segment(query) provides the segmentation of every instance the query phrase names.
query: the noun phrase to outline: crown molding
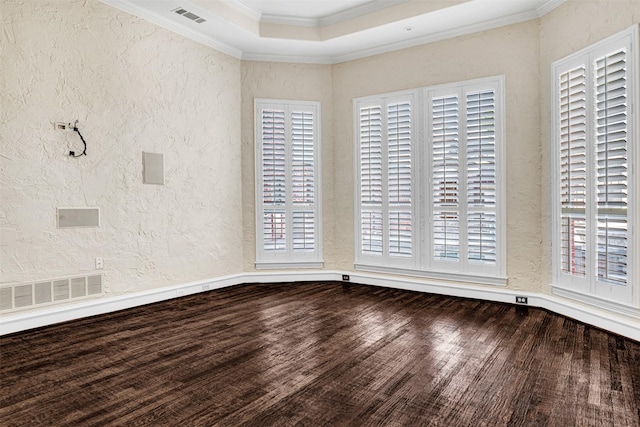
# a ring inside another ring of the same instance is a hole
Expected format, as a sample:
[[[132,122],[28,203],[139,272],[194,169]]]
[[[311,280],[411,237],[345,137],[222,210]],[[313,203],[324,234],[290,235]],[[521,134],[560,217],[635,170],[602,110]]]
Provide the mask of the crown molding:
[[[368,3],[345,10],[319,19],[319,26],[327,26],[332,25],[352,19],[387,8],[395,6],[399,4],[408,2],[410,0],[375,0],[374,2]]]
[[[310,56],[288,55],[279,55],[271,54],[253,53],[243,53],[241,59],[246,61],[269,62],[295,63],[306,64],[321,64],[330,65],[334,63],[331,57],[327,56]]]
[[[124,0],[98,0],[105,4],[116,8],[122,11],[136,16],[170,31],[174,32],[194,41],[210,47],[221,52],[241,60],[242,54],[241,50],[220,42],[210,37],[208,37],[190,28],[168,19],[162,16],[141,8]]]
[[[238,10],[263,23],[283,25],[288,25],[308,27],[323,27],[336,24],[387,8],[395,6],[402,3],[408,2],[410,0],[377,0],[329,15],[318,18],[306,18],[295,16],[271,14],[262,14],[246,5],[240,0],[221,0]]]
[[[554,9],[563,4],[566,0],[548,0],[548,1],[538,8],[537,9],[537,13],[538,17],[541,17],[552,11]]]
[[[349,61],[417,46],[456,37],[480,32],[535,19],[537,19],[537,11],[529,11],[521,13],[507,16],[476,24],[469,25],[450,30],[418,37],[411,39],[379,46],[348,54],[336,56],[331,58],[333,64],[341,63]]]
[[[220,1],[228,6],[245,15],[256,21],[260,21],[262,16],[261,12],[257,11],[243,3],[241,0],[218,0]]]
[[[243,60],[271,62],[310,63],[323,64],[336,64],[364,58],[376,55],[413,47],[438,41],[483,31],[489,30],[538,18],[536,9],[534,10],[495,19],[484,22],[424,36],[392,43],[354,52],[336,56],[307,56],[275,55],[249,52],[242,55]]]
[[[377,46],[339,55],[297,55],[275,54],[245,51],[223,43],[211,37],[204,35],[193,29],[135,5],[127,0],[99,0],[103,3],[151,22],[159,26],[238,59],[254,61],[320,64],[336,64],[403,49],[496,28],[538,18],[564,3],[566,0],[549,0],[538,9],[507,16],[480,23],[464,26],[450,30]],[[289,20],[287,25],[302,25],[303,21],[320,23],[324,25],[329,25],[383,8],[402,3],[409,0],[376,0],[375,2],[357,7],[317,20],[311,20],[292,17],[284,17]],[[260,13],[248,7],[240,0],[220,0],[225,4],[254,18],[259,17]]]

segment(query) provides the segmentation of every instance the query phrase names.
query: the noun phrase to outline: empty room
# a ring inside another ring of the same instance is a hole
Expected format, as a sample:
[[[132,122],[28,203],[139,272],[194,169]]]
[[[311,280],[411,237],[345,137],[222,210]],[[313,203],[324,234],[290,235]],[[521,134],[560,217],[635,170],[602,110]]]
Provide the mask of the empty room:
[[[629,426],[640,427],[640,0],[0,0],[0,426]]]

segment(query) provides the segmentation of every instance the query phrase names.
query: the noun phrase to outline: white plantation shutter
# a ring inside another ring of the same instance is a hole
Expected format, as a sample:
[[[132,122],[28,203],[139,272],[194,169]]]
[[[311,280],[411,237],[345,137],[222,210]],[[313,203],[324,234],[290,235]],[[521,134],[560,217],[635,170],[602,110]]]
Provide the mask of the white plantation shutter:
[[[564,273],[580,276],[586,275],[586,238],[587,160],[586,147],[587,141],[586,126],[587,118],[586,71],[584,66],[579,66],[561,74],[559,79],[560,145],[561,228],[561,268]]]
[[[640,297],[634,303],[634,284],[633,255],[638,239],[633,236],[633,225],[638,222],[637,205],[631,195],[638,194],[637,181],[633,165],[639,161],[637,146],[637,112],[633,105],[638,100],[637,51],[638,27],[634,26],[627,30],[556,62],[553,66],[554,84],[554,137],[556,165],[554,208],[554,291],[582,300],[597,301],[594,297],[626,304],[640,305]]]
[[[356,205],[356,267],[371,271],[396,272],[441,278],[472,280],[483,283],[505,284],[503,215],[504,211],[502,174],[503,78],[499,76],[459,83],[358,99],[354,103],[356,156],[358,161]]]
[[[627,177],[628,173],[627,166],[627,115],[626,52],[622,49],[596,59],[595,64],[595,102],[596,136],[597,217],[597,275],[599,280],[620,284],[626,284],[627,262],[627,200],[628,188]]]
[[[314,118],[313,113],[293,110],[291,114],[292,122],[292,193],[293,215],[293,251],[313,251],[315,247],[315,220],[314,216],[315,182],[315,169]]]
[[[261,113],[261,131],[262,151],[261,155],[262,165],[262,197],[264,212],[262,218],[263,230],[263,250],[268,251],[281,251],[286,249],[286,218],[285,214],[286,180],[285,110],[263,109]]]
[[[459,195],[460,185],[459,162],[459,103],[457,95],[434,97],[431,104],[432,124],[431,128],[432,150],[432,171],[433,241],[434,259],[439,260],[460,260],[460,226],[459,222],[460,214],[460,200]]]
[[[358,257],[384,257],[390,265],[405,265],[414,259],[413,237],[414,233],[413,192],[413,130],[415,120],[413,94],[356,103],[355,115],[358,164],[358,217],[359,243]]]
[[[363,253],[382,254],[383,249],[382,222],[382,181],[383,177],[382,166],[382,108],[379,104],[374,106],[364,107],[359,110],[360,179],[360,195],[361,217],[360,221],[361,237],[361,249]]]
[[[496,106],[495,91],[492,89],[467,93],[466,112],[466,122],[467,136],[466,141],[467,163],[467,214],[468,258],[470,262],[478,262],[488,264],[495,264],[497,247],[496,222],[496,152],[495,148],[496,140]]]
[[[500,259],[500,239],[498,225],[500,208],[498,179],[499,167],[498,151],[500,118],[498,107],[500,82],[488,78],[486,82],[469,85],[453,85],[427,91],[428,107],[428,137],[430,152],[431,240],[433,265],[439,269],[488,274],[501,272]]]
[[[393,256],[412,256],[412,184],[411,169],[412,121],[412,104],[407,101],[388,105],[387,109],[388,119],[388,186],[389,208],[389,253]]]
[[[310,102],[256,100],[256,152],[258,159],[257,182],[258,220],[259,224],[256,255],[257,263],[308,263],[320,260],[319,223],[319,188],[318,163],[319,131],[318,127],[319,104]]]

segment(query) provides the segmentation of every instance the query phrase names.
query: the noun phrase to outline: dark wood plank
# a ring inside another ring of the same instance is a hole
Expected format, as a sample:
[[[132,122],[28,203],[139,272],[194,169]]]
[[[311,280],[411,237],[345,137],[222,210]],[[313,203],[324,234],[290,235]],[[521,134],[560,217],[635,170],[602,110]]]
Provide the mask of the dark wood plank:
[[[389,426],[640,426],[640,344],[539,309],[352,284],[330,283],[248,284],[10,335],[0,338],[0,426],[60,425],[320,426],[384,425]]]

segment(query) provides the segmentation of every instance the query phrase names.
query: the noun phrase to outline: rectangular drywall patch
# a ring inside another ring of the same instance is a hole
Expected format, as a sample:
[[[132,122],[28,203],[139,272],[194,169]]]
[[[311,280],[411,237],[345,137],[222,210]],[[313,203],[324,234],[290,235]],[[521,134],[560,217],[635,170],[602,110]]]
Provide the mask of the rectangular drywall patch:
[[[155,153],[143,152],[143,183],[147,184],[164,185],[164,175],[163,154],[159,153]]]
[[[100,227],[100,213],[99,208],[95,207],[89,208],[57,208],[57,214],[58,228],[96,227]]]

